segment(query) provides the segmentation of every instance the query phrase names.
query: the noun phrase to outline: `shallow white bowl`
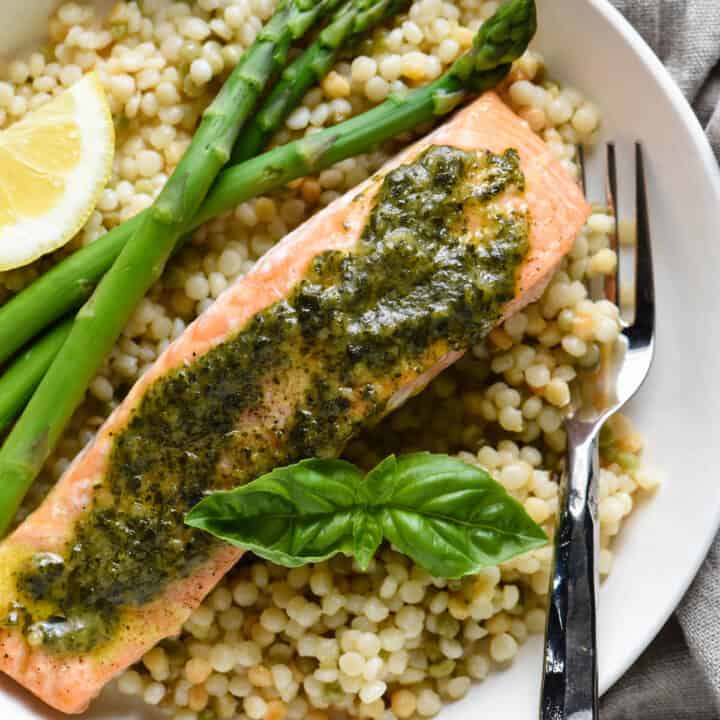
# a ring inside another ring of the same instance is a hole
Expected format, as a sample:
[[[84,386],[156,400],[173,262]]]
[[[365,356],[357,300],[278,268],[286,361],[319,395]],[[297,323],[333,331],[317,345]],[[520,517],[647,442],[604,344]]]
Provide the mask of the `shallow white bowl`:
[[[694,115],[655,56],[606,0],[539,0],[541,28],[535,46],[542,51],[553,75],[572,84],[597,101],[603,112],[603,139],[616,139],[622,152],[637,138],[643,141],[647,155],[658,297],[658,354],[651,376],[630,411],[648,440],[647,462],[662,474],[663,488],[631,517],[618,540],[615,567],[601,594],[600,637],[601,686],[604,691],[626,671],[664,624],[694,577],[720,524],[720,488],[715,432],[720,425],[720,300],[717,291],[720,268],[718,233],[720,226],[720,172]],[[536,718],[540,677],[541,643],[537,638],[524,645],[512,667],[475,686],[467,698],[445,710],[441,717],[469,720],[484,716],[517,720]],[[22,720],[59,717],[25,695],[5,678],[0,684],[0,717]],[[138,720],[153,713],[107,692],[85,717],[89,720]],[[0,0],[0,8],[26,14],[27,8],[14,0]]]

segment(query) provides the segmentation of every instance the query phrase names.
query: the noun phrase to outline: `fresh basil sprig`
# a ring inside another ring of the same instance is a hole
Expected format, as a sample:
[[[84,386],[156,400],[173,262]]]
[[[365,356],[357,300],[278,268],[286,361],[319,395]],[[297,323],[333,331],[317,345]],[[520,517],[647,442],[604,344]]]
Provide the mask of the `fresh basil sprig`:
[[[486,471],[449,456],[423,452],[385,459],[366,476],[350,462],[333,459],[311,459],[274,470],[252,482],[231,491],[212,493],[187,513],[186,523],[288,568],[325,560],[338,553],[353,555],[365,570],[384,538],[436,577],[459,578],[546,544],[548,537],[517,502]]]

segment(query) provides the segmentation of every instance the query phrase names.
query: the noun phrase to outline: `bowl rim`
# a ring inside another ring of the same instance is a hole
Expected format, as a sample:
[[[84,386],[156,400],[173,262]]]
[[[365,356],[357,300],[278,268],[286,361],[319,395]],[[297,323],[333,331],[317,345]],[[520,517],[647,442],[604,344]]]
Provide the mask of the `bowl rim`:
[[[696,114],[665,66],[645,40],[635,28],[609,0],[585,0],[588,6],[615,29],[628,44],[639,60],[654,77],[671,102],[672,108],[685,127],[711,183],[711,190],[716,199],[716,207],[720,208],[720,165]],[[654,624],[650,624],[621,663],[617,664],[601,683],[601,694],[605,693],[622,678],[640,656],[650,645],[679,605],[698,574],[720,530],[720,503],[714,512],[714,524],[703,544],[678,577],[674,592],[658,603],[661,609]]]

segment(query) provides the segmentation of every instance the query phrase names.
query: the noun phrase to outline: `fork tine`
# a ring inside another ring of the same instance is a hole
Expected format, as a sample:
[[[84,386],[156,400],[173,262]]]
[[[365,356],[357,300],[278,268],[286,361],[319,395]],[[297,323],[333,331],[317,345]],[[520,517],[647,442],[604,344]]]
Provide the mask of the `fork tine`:
[[[653,336],[655,321],[655,300],[652,259],[648,201],[644,159],[641,143],[635,143],[636,174],[637,245],[635,267],[635,320],[631,328],[631,336],[640,339],[648,340]]]
[[[583,194],[587,197],[587,171],[586,167],[584,146],[581,144],[576,145],[576,154],[580,172],[580,183]]]
[[[606,153],[606,166],[607,170],[606,185],[606,203],[614,219],[614,230],[610,237],[611,248],[616,252],[618,259],[614,275],[608,277],[605,283],[605,294],[607,299],[617,304],[619,299],[620,279],[620,261],[618,202],[618,190],[617,173],[616,152],[614,143],[610,142],[607,146]]]

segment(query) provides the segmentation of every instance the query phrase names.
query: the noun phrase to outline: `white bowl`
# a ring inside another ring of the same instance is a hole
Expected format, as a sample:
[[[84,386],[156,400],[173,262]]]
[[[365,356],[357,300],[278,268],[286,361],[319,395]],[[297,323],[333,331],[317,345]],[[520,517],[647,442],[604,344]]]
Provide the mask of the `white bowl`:
[[[718,230],[720,226],[720,176],[713,154],[692,112],[665,70],[639,36],[605,0],[540,0],[540,31],[535,46],[542,51],[553,75],[572,84],[594,98],[603,111],[603,139],[616,139],[622,152],[636,139],[642,139],[647,155],[658,302],[658,354],[651,376],[630,411],[648,440],[647,462],[661,473],[664,482],[659,492],[632,516],[615,547],[617,552],[614,570],[601,591],[600,638],[600,670],[602,691],[614,683],[651,641],[677,605],[697,571],[720,524],[720,487],[715,433],[720,424],[720,301],[716,292],[720,273]],[[445,710],[441,717],[469,720],[482,716],[522,720],[536,718],[540,678],[541,642],[537,638],[524,645],[512,667],[474,686],[467,698]],[[0,716],[20,720],[61,717],[36,703],[5,678],[0,685]],[[89,720],[149,719],[151,711],[106,692],[85,717]],[[19,7],[15,0],[0,0],[2,10]]]

